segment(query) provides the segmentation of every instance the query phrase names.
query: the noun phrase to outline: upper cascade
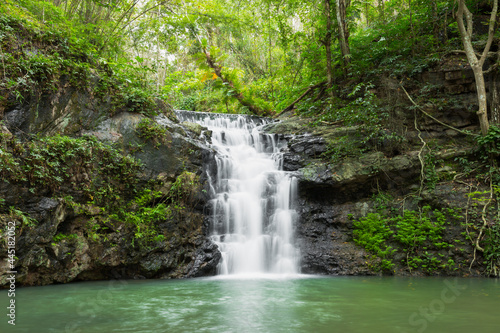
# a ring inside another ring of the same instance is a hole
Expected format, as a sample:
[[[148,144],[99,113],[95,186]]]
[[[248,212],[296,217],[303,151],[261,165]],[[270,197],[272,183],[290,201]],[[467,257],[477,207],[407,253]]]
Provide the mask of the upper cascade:
[[[179,120],[197,123],[212,131],[212,145],[217,153],[215,157],[217,167],[216,174],[212,174],[207,170],[211,185],[212,198],[209,209],[211,216],[211,238],[218,245],[222,255],[222,260],[218,267],[218,273],[222,275],[239,275],[268,273],[281,274],[298,274],[300,254],[294,243],[294,227],[297,217],[293,205],[297,190],[297,180],[282,169],[282,154],[280,150],[287,144],[277,139],[277,136],[261,132],[261,127],[272,120],[253,116],[219,114],[188,111],[176,111]]]

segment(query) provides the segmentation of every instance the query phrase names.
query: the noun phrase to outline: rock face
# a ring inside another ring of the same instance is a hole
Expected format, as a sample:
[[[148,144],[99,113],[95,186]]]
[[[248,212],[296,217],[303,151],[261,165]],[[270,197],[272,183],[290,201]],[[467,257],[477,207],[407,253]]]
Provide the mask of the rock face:
[[[470,156],[473,150],[466,138],[461,137],[461,145],[444,145],[433,152],[433,159],[440,163],[433,169],[437,179],[445,180],[435,184],[433,191],[421,190],[422,163],[423,155],[417,133],[406,133],[410,141],[404,151],[393,152],[389,150],[369,151],[355,157],[346,157],[336,161],[325,156],[331,142],[341,137],[352,140],[354,146],[358,140],[354,135],[358,129],[335,126],[320,126],[313,128],[305,126],[306,120],[292,115],[284,115],[281,122],[266,126],[265,130],[289,141],[284,154],[284,169],[293,172],[299,183],[299,194],[296,204],[299,216],[296,228],[297,243],[302,255],[301,267],[303,273],[334,275],[369,275],[382,273],[377,267],[380,260],[354,242],[354,222],[376,211],[373,196],[379,193],[389,193],[394,199],[394,204],[398,204],[405,209],[418,209],[411,201],[404,198],[419,196],[422,205],[428,205],[436,209],[460,209],[467,206],[469,187],[459,182],[453,182],[453,177],[457,175],[456,160]],[[448,262],[457,263],[452,270],[443,266],[432,271],[428,270],[409,269],[401,264],[407,258],[398,254],[393,259],[396,267],[383,273],[402,275],[481,275],[480,271],[467,269],[474,258],[473,247],[465,245],[460,248],[436,251],[435,256],[450,258]],[[443,234],[443,240],[452,244],[465,244],[463,225],[450,223]],[[466,113],[462,118],[458,117],[452,126],[473,126]],[[446,143],[442,132],[433,138]],[[426,128],[438,128],[435,123]]]
[[[298,212],[300,217],[297,229],[297,242],[302,254],[301,269],[302,273],[309,274],[344,275],[362,275],[373,274],[365,265],[365,251],[352,243],[352,222],[347,218],[348,213],[353,211],[353,204],[336,206],[326,201],[322,202],[315,200],[307,200],[302,194],[302,198],[298,202],[299,208]]]
[[[16,253],[17,285],[42,285],[75,281],[120,278],[180,278],[213,275],[221,256],[216,246],[206,236],[207,223],[203,215],[203,208],[207,199],[204,189],[208,186],[204,169],[211,159],[212,152],[203,141],[198,140],[197,130],[179,124],[165,105],[158,102],[159,115],[154,118],[152,124],[164,129],[164,135],[156,142],[151,138],[140,136],[137,127],[146,116],[137,113],[119,112],[111,116],[102,110],[97,111],[91,103],[91,97],[81,92],[71,90],[49,96],[42,105],[23,104],[5,111],[5,126],[1,127],[5,138],[16,135],[20,142],[33,135],[49,136],[59,134],[77,137],[87,134],[112,145],[115,149],[142,162],[141,172],[135,176],[140,187],[157,191],[168,197],[172,184],[184,174],[190,175],[190,183],[196,193],[190,193],[188,198],[182,198],[183,207],[175,208],[168,218],[158,220],[155,231],[164,237],[147,243],[141,241],[138,229],[129,223],[115,220],[103,212],[103,208],[91,202],[88,195],[70,191],[73,198],[69,201],[64,198],[64,190],[59,190],[58,194],[41,189],[31,190],[25,181],[0,183],[0,195],[4,214],[0,214],[0,224],[2,231],[9,221],[16,221]],[[7,249],[3,246],[0,250],[0,286],[6,286]],[[83,171],[76,177],[82,181],[89,181],[90,174]],[[63,188],[72,186],[66,183]]]
[[[17,241],[16,253],[19,258],[17,262],[17,285],[42,285],[83,280],[158,278],[177,278],[213,275],[217,264],[220,259],[220,254],[216,246],[205,237],[202,229],[202,216],[198,213],[192,215],[192,221],[178,221],[185,226],[174,225],[171,238],[160,242],[151,247],[138,247],[133,244],[134,237],[124,230],[112,231],[98,239],[89,238],[85,231],[89,221],[87,217],[77,214],[63,202],[43,197],[39,202],[33,204],[28,214],[40,217],[37,227],[25,231],[21,231]],[[61,240],[55,236],[61,233],[75,235]],[[160,231],[164,228],[172,228],[171,225],[160,226]],[[6,284],[6,276],[2,276],[2,285]],[[7,222],[9,217],[2,217],[2,222]]]

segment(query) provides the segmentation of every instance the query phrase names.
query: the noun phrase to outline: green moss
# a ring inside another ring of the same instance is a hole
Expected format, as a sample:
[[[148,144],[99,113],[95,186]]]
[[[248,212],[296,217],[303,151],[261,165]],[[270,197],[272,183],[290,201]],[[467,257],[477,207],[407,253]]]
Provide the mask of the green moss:
[[[1,71],[5,80],[5,84],[0,85],[0,106],[10,107],[15,104],[22,103],[32,98],[40,99],[42,95],[67,88],[67,81],[73,87],[81,91],[92,92],[101,102],[109,103],[107,108],[111,115],[124,110],[150,115],[158,113],[155,99],[159,97],[154,86],[144,74],[151,70],[141,64],[132,65],[129,59],[120,57],[108,62],[103,55],[99,55],[93,42],[97,40],[90,37],[80,31],[81,27],[74,22],[66,19],[62,9],[46,1],[18,0],[20,1],[5,0],[0,5],[0,45],[2,56]]]
[[[35,194],[49,191],[56,196],[68,191],[85,193],[88,198],[99,204],[114,205],[120,201],[120,196],[134,193],[138,180],[137,175],[141,167],[140,162],[129,156],[125,156],[110,146],[98,141],[94,137],[86,136],[79,138],[73,138],[58,135],[38,139],[25,143],[21,143],[16,140],[2,140],[2,145],[8,148],[0,153],[0,167],[4,181],[23,184],[29,188],[31,192]],[[72,189],[64,189],[64,187],[69,185]]]
[[[379,269],[384,270],[388,270],[392,269],[394,265],[392,262],[391,257],[395,251],[389,246],[387,244],[393,232],[387,224],[387,220],[377,213],[370,213],[364,218],[362,218],[354,223],[355,230],[353,231],[355,243],[363,247],[368,251],[372,253],[377,257],[382,259]]]
[[[175,220],[186,220],[186,216],[196,203],[194,199],[200,188],[199,177],[189,171],[183,171],[171,185],[167,194],[149,189],[145,189],[131,201],[127,202],[125,206],[109,216],[104,222],[109,223],[116,221],[120,223],[124,223],[127,227],[132,228],[134,236],[133,241],[134,245],[143,246],[152,246],[172,236],[166,233],[161,233],[159,227],[159,223],[169,223]],[[93,230],[99,230],[99,224],[94,223],[92,226]]]
[[[63,240],[68,240],[77,239],[78,237],[78,235],[76,234],[67,234],[59,233],[53,237],[53,241],[54,243],[58,243],[62,241]]]
[[[136,131],[137,135],[145,140],[149,140],[153,142],[156,148],[158,148],[163,144],[169,143],[169,135],[167,129],[163,127],[153,120],[148,118],[144,118],[138,123],[136,127]]]

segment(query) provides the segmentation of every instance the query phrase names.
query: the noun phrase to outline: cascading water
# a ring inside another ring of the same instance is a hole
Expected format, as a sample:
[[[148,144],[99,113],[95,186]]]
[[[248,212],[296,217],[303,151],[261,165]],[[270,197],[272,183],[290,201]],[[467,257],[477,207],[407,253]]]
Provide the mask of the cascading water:
[[[210,175],[212,196],[211,204],[212,224],[212,239],[218,245],[222,255],[222,260],[218,267],[218,274],[248,274],[263,273],[294,274],[299,273],[299,251],[294,245],[294,222],[296,215],[292,205],[296,191],[296,180],[282,169],[282,156],[280,144],[274,135],[262,133],[258,129],[268,121],[263,118],[184,111],[177,111],[177,115],[180,120],[198,123],[212,131],[212,146],[216,151],[217,175]]]

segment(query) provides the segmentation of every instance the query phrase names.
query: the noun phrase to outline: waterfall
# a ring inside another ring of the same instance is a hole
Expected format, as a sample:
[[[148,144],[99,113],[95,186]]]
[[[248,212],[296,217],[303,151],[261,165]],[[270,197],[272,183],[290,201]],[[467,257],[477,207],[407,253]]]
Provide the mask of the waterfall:
[[[293,208],[293,204],[297,189],[296,179],[282,169],[282,154],[280,150],[286,143],[278,140],[276,135],[263,133],[260,128],[267,123],[268,119],[250,116],[217,114],[188,111],[177,111],[177,116],[181,120],[200,124],[212,132],[212,146],[216,152],[215,160],[217,167],[216,175],[207,171],[210,182],[212,198],[209,203],[209,209],[211,216],[211,238],[218,246],[223,257],[218,267],[219,275],[236,274],[255,274],[263,273],[294,274],[299,273],[299,251],[294,245],[294,226],[297,215]]]

